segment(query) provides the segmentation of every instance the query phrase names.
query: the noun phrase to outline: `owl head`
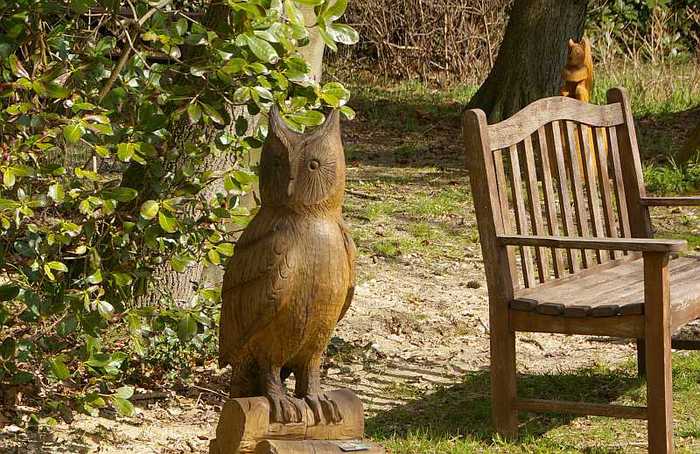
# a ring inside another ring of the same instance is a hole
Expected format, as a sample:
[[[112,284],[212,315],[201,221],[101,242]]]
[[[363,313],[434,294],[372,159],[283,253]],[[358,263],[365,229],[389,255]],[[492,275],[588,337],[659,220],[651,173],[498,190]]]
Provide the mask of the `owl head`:
[[[268,138],[263,146],[260,165],[260,183],[261,201],[263,205],[286,206],[296,210],[307,208],[322,209],[332,209],[341,207],[345,184],[345,161],[340,132],[339,113],[336,109],[328,115],[324,124],[302,134],[292,131],[281,117],[277,108],[273,107],[270,112]]]

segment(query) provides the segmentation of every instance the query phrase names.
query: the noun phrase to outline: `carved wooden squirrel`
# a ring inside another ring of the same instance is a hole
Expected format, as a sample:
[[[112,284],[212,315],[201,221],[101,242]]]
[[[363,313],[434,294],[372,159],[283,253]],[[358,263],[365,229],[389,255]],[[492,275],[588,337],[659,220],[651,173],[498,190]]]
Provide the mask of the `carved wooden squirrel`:
[[[591,43],[587,38],[583,38],[581,42],[576,42],[571,39],[568,42],[568,52],[566,65],[562,72],[563,85],[560,92],[561,96],[570,97],[583,102],[590,102],[590,98],[592,93],[593,77],[593,67]]]
[[[582,102],[589,103],[592,94],[593,82],[593,70],[592,47],[589,39],[584,37],[579,43],[570,38],[568,42],[568,51],[566,64],[562,71],[562,75],[563,85],[560,92],[561,96],[573,98]],[[597,165],[596,160],[592,153],[588,158],[589,163],[584,160],[584,150],[580,143],[580,139],[577,135],[574,139],[576,143],[579,157],[579,177],[585,180],[585,173],[584,166],[589,164],[592,171],[597,172]],[[589,129],[587,133],[587,139],[589,143],[589,149],[594,151],[595,147],[592,133]],[[602,153],[607,153],[607,147],[605,144]]]
[[[270,114],[268,138],[263,147],[260,165],[261,208],[239,239],[233,256],[227,265],[222,288],[222,309],[220,325],[220,365],[232,365],[231,398],[265,396],[270,401],[271,420],[283,423],[301,422],[304,405],[287,394],[283,381],[293,372],[296,381],[295,396],[306,401],[317,421],[338,422],[343,419],[337,405],[321,392],[320,383],[321,360],[336,324],[344,315],[352,301],[355,278],[355,246],[341,214],[346,170],[337,109],[331,113],[324,124],[308,134],[299,134],[289,129],[274,107]]]

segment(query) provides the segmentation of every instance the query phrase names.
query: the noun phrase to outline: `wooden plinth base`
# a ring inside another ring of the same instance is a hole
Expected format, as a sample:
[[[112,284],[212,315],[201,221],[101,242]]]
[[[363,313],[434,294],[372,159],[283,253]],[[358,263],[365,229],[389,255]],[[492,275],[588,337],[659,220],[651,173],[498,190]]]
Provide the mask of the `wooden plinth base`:
[[[345,453],[368,454],[385,454],[384,448],[378,445],[364,441],[355,443],[350,443],[344,440],[299,440],[295,441],[289,440],[262,440],[256,447],[255,454],[340,454]],[[362,445],[361,451],[356,449]]]
[[[297,404],[302,415],[301,422],[292,424],[281,424],[270,421],[270,405],[268,399],[264,397],[240,398],[227,400],[222,410],[216,432],[216,438],[210,442],[210,454],[277,453],[287,452],[293,454],[314,453],[319,454],[349,452],[341,449],[337,442],[345,440],[361,440],[364,434],[364,418],[362,401],[351,391],[345,388],[325,393],[338,407],[343,417],[341,422],[334,424],[324,421],[315,421],[313,411],[304,401],[298,400]],[[357,452],[374,454],[384,452],[379,446],[371,445],[372,449],[362,450]]]

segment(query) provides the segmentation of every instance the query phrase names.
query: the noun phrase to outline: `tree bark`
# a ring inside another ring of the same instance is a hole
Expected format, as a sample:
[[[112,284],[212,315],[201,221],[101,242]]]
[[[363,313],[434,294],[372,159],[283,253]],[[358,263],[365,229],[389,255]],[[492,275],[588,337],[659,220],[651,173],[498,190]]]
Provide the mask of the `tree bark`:
[[[468,108],[479,108],[485,111],[490,123],[494,123],[510,116],[534,100],[558,94],[561,84],[561,71],[566,62],[568,38],[579,40],[582,36],[585,22],[588,0],[515,0],[511,10],[509,22],[495,64],[487,78],[468,104]]]
[[[691,132],[686,142],[683,146],[678,156],[677,162],[680,164],[685,164],[694,159],[694,158],[700,163],[700,124],[698,124]]]

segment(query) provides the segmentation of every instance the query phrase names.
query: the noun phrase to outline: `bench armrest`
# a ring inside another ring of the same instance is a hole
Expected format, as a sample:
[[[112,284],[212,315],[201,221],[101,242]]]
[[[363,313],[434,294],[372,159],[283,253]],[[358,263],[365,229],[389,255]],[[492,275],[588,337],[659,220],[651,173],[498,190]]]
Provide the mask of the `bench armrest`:
[[[676,252],[684,252],[687,248],[687,242],[683,240],[650,239],[636,238],[609,238],[575,237],[539,236],[519,235],[498,235],[497,240],[502,246],[530,246],[575,249],[621,250],[639,252],[663,252],[667,253]]]
[[[641,204],[647,206],[700,206],[700,196],[688,196],[686,197],[645,197],[641,198]]]

